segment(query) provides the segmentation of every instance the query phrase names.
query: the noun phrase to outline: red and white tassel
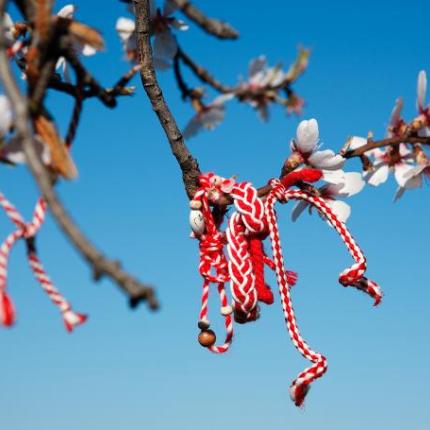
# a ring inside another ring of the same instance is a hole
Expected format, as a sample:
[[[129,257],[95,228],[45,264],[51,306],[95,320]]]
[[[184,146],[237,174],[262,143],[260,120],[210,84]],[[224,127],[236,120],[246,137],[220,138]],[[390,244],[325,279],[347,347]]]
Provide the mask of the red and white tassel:
[[[38,281],[42,288],[47,294],[51,300],[57,307],[61,313],[67,331],[71,332],[75,326],[77,326],[85,322],[88,316],[73,311],[70,304],[59,292],[52,283],[36,254],[30,250],[28,253],[28,258],[29,264],[37,281]]]
[[[15,319],[15,312],[14,307],[6,291],[7,283],[7,268],[10,251],[18,239],[26,239],[28,245],[42,226],[45,219],[47,208],[45,201],[41,197],[37,202],[34,211],[32,221],[27,225],[16,208],[0,193],[0,203],[7,215],[18,228],[6,238],[0,248],[0,321],[6,326],[12,325]],[[74,327],[84,322],[87,317],[79,313],[74,312],[69,304],[54,286],[44,270],[42,265],[35,251],[32,246],[28,246],[28,260],[35,277],[41,285],[52,301],[59,309],[62,314],[65,326],[68,331],[72,331]]]

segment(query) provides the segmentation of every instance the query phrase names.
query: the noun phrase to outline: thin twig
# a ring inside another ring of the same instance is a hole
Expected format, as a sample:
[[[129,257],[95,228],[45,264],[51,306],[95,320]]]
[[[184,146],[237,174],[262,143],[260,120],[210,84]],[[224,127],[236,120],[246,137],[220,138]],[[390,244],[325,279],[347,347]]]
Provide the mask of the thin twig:
[[[216,90],[222,93],[231,93],[237,90],[235,89],[237,88],[224,85],[210,74],[207,70],[199,65],[193,60],[178,46],[177,56],[182,60],[184,64],[188,66],[198,79],[205,83],[209,85]]]
[[[407,143],[414,144],[419,143],[425,145],[430,145],[430,137],[422,137],[414,136],[416,137],[405,135],[407,136],[402,136],[389,138],[377,141],[369,139],[367,144],[360,147],[354,150],[347,150],[342,154],[344,158],[348,158],[359,157],[363,155],[368,151],[374,149],[388,146],[395,147],[403,143]]]
[[[196,23],[199,27],[209,34],[213,35],[221,39],[238,39],[239,34],[230,24],[226,23],[214,18],[207,17],[196,7],[188,0],[173,0],[181,11],[191,20]]]
[[[82,81],[84,85],[88,85],[94,92],[97,97],[108,107],[116,107],[116,101],[115,97],[103,88],[92,75],[83,65],[77,56],[73,48],[69,47],[65,54],[66,58],[70,63],[72,67],[75,71]]]
[[[143,86],[148,97],[170,144],[171,150],[177,161],[181,169],[186,192],[191,199],[197,189],[197,182],[200,171],[197,160],[192,155],[186,145],[183,137],[174,117],[171,112],[163,96],[162,91],[158,83],[153,65],[151,44],[150,43],[150,31],[149,0],[133,0],[135,15],[137,44],[140,56],[140,62],[142,66],[140,73]]]
[[[117,262],[109,260],[97,249],[91,243],[76,226],[64,208],[52,186],[51,179],[35,148],[32,131],[30,127],[28,109],[26,101],[20,92],[11,72],[9,61],[6,52],[3,23],[0,18],[0,76],[15,112],[15,124],[17,135],[21,140],[29,167],[35,179],[44,198],[48,204],[56,221],[66,235],[85,259],[86,259],[93,269],[95,280],[107,275],[129,296],[131,304],[135,305],[138,300],[146,301],[151,309],[157,309],[159,305],[153,289],[149,286],[141,283],[120,268]],[[0,0],[0,17],[3,16],[6,0]]]

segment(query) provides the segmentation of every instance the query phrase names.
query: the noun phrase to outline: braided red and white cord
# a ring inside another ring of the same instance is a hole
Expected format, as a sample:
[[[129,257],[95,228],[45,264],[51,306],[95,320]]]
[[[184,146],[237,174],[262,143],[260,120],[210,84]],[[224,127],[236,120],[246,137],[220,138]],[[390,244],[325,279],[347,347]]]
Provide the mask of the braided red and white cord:
[[[230,259],[228,265],[231,281],[231,290],[234,301],[236,320],[243,322],[252,321],[258,318],[258,295],[255,286],[255,274],[250,251],[249,236],[253,234],[260,233],[265,230],[265,221],[264,206],[262,200],[258,197],[256,189],[248,182],[243,182],[233,186],[230,194],[234,201],[235,206],[237,210],[230,218],[226,232],[227,242],[227,248]]]
[[[25,239],[27,242],[27,247],[28,261],[35,277],[51,300],[59,309],[62,315],[66,329],[70,332],[76,326],[83,323],[88,318],[84,315],[73,311],[69,303],[60,293],[55,287],[46,273],[37,255],[34,245],[34,238],[44,222],[47,209],[45,201],[41,198],[37,201],[31,222],[26,223],[16,208],[0,192],[0,204],[11,221],[17,226],[17,230],[11,233],[2,244],[0,248],[0,322],[6,326],[11,326],[15,320],[15,310],[6,290],[7,288],[7,270],[9,255],[11,250],[16,242],[20,239]]]

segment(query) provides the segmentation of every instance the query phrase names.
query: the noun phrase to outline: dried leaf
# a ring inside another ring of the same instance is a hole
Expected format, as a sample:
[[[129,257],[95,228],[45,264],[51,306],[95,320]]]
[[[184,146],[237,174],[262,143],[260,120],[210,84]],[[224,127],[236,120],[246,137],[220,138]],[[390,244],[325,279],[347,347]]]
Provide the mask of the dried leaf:
[[[100,33],[96,30],[86,25],[76,21],[72,21],[69,26],[69,31],[72,36],[82,45],[89,45],[97,50],[102,50],[104,47],[104,42],[102,37]]]
[[[68,179],[74,179],[77,175],[77,170],[68,150],[59,136],[52,121],[41,115],[39,115],[34,120],[35,132],[39,135],[41,139],[48,147],[50,151],[51,161],[51,167],[62,176]]]

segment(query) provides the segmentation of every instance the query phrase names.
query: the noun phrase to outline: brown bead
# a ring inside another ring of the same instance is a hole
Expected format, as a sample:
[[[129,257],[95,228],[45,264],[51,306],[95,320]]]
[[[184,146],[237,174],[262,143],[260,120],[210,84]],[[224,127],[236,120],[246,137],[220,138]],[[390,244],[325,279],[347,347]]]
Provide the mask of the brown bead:
[[[199,343],[204,347],[210,347],[214,345],[216,341],[216,337],[215,332],[209,329],[207,330],[202,330],[199,335],[198,338]]]

